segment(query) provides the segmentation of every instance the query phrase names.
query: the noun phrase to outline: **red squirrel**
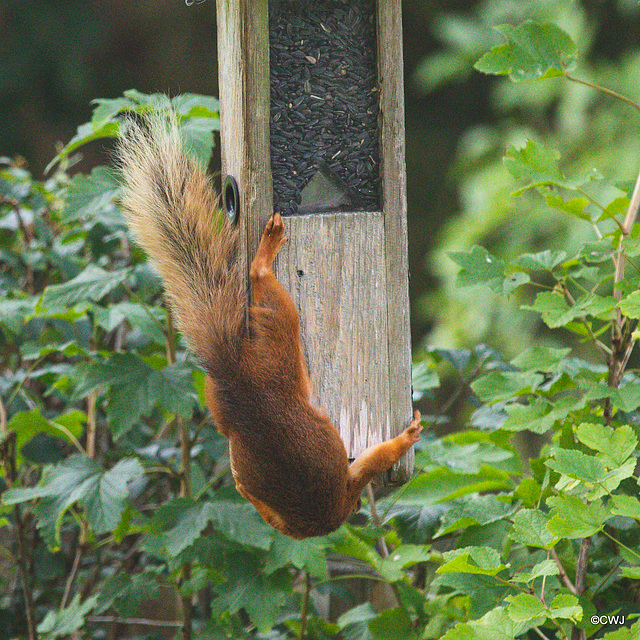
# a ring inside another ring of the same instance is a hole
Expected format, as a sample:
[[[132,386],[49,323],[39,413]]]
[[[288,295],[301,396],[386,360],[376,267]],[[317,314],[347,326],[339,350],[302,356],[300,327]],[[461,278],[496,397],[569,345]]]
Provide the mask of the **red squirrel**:
[[[310,403],[312,388],[302,352],[298,314],[290,296],[276,278],[271,266],[286,239],[282,217],[275,212],[267,223],[249,272],[254,291],[252,304],[248,307],[244,277],[237,258],[239,230],[221,214],[217,197],[205,172],[183,150],[175,117],[157,116],[127,123],[116,154],[122,174],[122,203],[129,226],[161,275],[170,304],[189,345],[206,371],[206,402],[220,433],[229,439],[230,464],[237,490],[254,505],[267,524],[296,539],[327,534],[337,529],[358,504],[361,492],[374,476],[389,469],[421,436],[420,414],[417,410],[410,425],[399,436],[366,449],[351,465],[339,432],[322,410]]]

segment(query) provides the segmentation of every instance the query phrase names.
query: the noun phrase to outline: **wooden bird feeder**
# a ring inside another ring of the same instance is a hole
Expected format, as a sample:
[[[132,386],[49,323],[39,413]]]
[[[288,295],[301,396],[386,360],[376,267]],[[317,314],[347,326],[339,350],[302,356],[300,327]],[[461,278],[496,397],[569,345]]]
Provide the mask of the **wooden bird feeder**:
[[[351,459],[367,447],[399,434],[412,420],[409,320],[401,18],[401,0],[217,0],[222,166],[225,183],[223,198],[243,229],[243,257],[248,267],[269,216],[276,210],[284,216],[289,240],[277,259],[276,275],[294,299],[300,315],[302,340],[317,403],[322,406],[339,429]],[[412,451],[393,469],[390,480],[400,483],[412,473]]]

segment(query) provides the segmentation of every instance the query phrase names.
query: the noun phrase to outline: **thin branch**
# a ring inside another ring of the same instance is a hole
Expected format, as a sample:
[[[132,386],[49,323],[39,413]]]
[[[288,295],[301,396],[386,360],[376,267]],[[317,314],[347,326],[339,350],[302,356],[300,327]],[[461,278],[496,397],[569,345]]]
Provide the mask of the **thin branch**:
[[[556,564],[558,568],[560,577],[563,584],[575,595],[579,595],[575,585],[571,581],[566,572],[559,558],[555,549],[551,549],[549,553],[550,557]]]
[[[16,535],[18,543],[18,555],[16,559],[17,568],[22,581],[28,636],[29,640],[37,640],[35,608],[29,568],[31,563],[29,554],[31,548],[27,541],[25,528],[26,524],[19,505],[16,504],[13,509]],[[9,487],[13,486],[17,478],[16,459],[16,441],[17,437],[15,432],[9,431],[5,439],[0,445],[0,455],[5,471],[5,477]]]
[[[589,87],[610,96],[620,100],[628,104],[640,112],[640,104],[621,94],[609,89],[572,76],[565,72],[564,77],[569,80]]]
[[[310,592],[311,590],[311,580],[309,572],[305,570],[305,589],[302,606],[301,615],[301,624],[300,631],[299,640],[304,640],[304,636],[306,631],[306,625],[308,613]]]
[[[366,491],[370,509],[372,520],[378,529],[382,527],[382,523],[377,512],[376,503],[371,483],[366,484]],[[393,593],[399,607],[403,607],[402,600],[397,585],[394,583],[390,582],[389,585]],[[380,538],[379,542],[380,544],[380,553],[383,558],[389,558],[389,549],[384,538]]]
[[[150,627],[160,627],[177,628],[181,626],[181,622],[175,621],[171,621],[155,620],[143,618],[120,618],[116,616],[87,616],[86,621],[93,623],[111,623],[133,625],[138,625]]]

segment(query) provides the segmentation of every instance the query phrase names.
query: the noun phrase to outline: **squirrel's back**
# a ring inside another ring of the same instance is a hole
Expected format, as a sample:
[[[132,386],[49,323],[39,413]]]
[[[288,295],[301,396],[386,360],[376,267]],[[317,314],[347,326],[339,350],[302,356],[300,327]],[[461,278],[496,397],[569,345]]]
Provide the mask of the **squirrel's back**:
[[[185,153],[175,116],[146,117],[143,121],[130,120],[118,148],[118,158],[123,180],[122,201],[127,221],[139,244],[150,256],[164,283],[167,295],[183,333],[205,368],[214,376],[217,369],[231,365],[239,356],[245,328],[246,292],[237,258],[238,230],[227,222],[219,207],[218,199],[206,174],[196,162]]]

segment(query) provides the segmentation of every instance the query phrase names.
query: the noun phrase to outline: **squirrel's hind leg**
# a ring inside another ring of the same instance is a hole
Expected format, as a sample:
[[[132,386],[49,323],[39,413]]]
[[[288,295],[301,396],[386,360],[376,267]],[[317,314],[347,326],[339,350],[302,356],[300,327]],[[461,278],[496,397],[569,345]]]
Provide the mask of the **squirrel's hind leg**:
[[[289,391],[300,390],[303,396],[308,399],[313,391],[304,359],[300,338],[299,317],[293,301],[288,293],[276,278],[272,269],[273,261],[287,239],[284,233],[284,223],[279,213],[275,213],[268,222],[250,269],[250,275],[253,287],[253,304],[250,310],[250,329],[252,346],[256,351],[254,361],[255,366],[262,366],[266,368],[265,374],[272,378],[275,371],[279,373],[279,379],[289,386]]]

